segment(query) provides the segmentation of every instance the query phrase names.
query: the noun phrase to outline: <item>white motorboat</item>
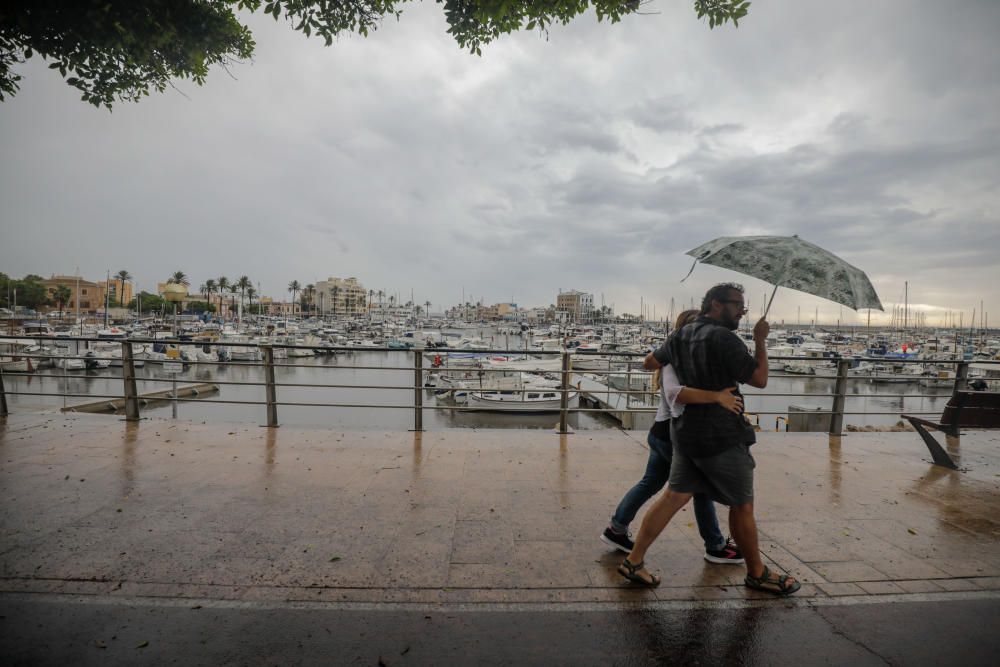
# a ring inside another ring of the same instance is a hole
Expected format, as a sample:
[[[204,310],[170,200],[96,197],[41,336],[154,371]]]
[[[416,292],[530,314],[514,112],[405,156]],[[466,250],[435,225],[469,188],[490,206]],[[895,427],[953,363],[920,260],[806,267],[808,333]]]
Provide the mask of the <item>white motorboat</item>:
[[[481,391],[468,391],[467,404],[470,409],[486,411],[533,412],[558,412],[561,408],[561,393],[558,388],[526,386],[520,390],[512,389]],[[579,395],[578,391],[569,391],[567,396],[569,408],[578,406]]]
[[[484,411],[523,412],[552,412],[561,410],[561,391],[558,382],[530,373],[522,373],[517,376],[496,378],[488,385],[482,384],[478,387],[471,386],[467,388],[466,404],[469,408]],[[578,404],[579,392],[573,389],[567,393],[568,407],[574,407]]]
[[[954,370],[948,370],[940,369],[935,372],[927,373],[920,379],[920,385],[924,387],[943,388],[950,388],[954,386],[956,379],[956,374]]]
[[[8,372],[34,372],[35,366],[32,362],[29,350],[33,349],[38,347],[35,340],[16,340],[12,341],[0,341],[0,370]]]
[[[16,357],[0,356],[0,370],[12,373],[22,373],[33,372],[34,368],[29,357]]]

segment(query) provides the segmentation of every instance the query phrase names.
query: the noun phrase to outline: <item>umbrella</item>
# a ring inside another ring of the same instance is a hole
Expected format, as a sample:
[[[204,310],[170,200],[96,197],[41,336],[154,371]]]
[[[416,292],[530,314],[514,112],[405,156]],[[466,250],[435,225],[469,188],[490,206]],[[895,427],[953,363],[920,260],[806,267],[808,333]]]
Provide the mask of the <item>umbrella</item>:
[[[763,236],[719,237],[685,253],[703,263],[730,269],[775,285],[764,315],[766,317],[778,287],[782,286],[833,301],[856,310],[865,308],[883,310],[879,298],[865,273],[832,253],[795,236]]]

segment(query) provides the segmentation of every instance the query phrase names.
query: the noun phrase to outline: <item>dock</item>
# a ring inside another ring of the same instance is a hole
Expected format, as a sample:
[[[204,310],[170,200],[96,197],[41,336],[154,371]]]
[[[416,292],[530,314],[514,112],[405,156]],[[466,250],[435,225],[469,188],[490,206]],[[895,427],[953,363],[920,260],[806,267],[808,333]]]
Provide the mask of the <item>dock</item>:
[[[219,392],[219,385],[211,383],[197,383],[178,387],[175,396],[172,389],[149,392],[139,395],[139,401],[143,407],[154,401],[168,401],[174,398],[187,398],[198,397],[204,394]],[[60,411],[66,413],[99,413],[116,412],[124,409],[125,397],[113,399],[107,399],[63,407]]]
[[[637,395],[633,394],[629,401],[629,394],[623,393],[583,375],[576,375],[571,378],[573,385],[579,388],[581,407],[595,408],[603,410],[606,414],[619,422],[624,429],[644,430],[651,427],[655,416],[655,406],[645,404],[653,410],[647,413],[640,413],[628,412],[627,409],[634,410],[644,406],[637,399]]]

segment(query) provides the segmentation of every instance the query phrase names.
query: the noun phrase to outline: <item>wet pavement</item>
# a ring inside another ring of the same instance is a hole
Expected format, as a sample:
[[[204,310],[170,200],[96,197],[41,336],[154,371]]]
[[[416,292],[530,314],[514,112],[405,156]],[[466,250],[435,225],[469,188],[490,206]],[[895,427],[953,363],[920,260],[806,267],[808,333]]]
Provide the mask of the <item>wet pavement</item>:
[[[19,414],[0,426],[0,650],[5,662],[151,662],[279,664],[298,661],[421,664],[524,662],[644,664],[675,655],[695,661],[763,663],[941,663],[950,655],[972,664],[994,663],[1000,620],[1000,435],[971,431],[950,449],[962,472],[935,467],[916,433],[856,433],[832,448],[823,434],[761,433],[755,453],[758,520],[765,562],[804,581],[798,596],[778,601],[742,587],[743,568],[705,563],[690,508],[680,513],[649,552],[647,563],[665,579],[659,590],[636,590],[613,570],[621,559],[596,540],[616,503],[645,468],[644,433],[604,430],[562,435],[538,431],[356,432],[146,420],[131,425],[108,416]]]

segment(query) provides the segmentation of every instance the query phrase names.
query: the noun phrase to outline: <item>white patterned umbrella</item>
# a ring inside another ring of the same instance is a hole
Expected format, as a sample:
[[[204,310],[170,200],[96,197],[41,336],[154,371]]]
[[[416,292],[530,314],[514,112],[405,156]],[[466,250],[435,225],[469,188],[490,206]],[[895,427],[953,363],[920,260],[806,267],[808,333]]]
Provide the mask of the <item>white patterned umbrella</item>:
[[[869,279],[864,272],[826,250],[801,239],[797,236],[763,236],[719,237],[685,253],[703,263],[733,270],[775,285],[765,313],[765,318],[779,285],[832,301],[855,309],[884,309]]]

